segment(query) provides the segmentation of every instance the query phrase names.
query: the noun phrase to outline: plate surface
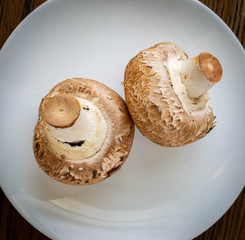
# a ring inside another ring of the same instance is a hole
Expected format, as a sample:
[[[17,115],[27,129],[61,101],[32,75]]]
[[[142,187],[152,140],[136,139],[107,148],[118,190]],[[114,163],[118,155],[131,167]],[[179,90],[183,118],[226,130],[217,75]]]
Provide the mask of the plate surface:
[[[143,0],[101,0],[82,1],[74,0],[51,0],[42,5],[27,17],[12,34],[0,52],[0,106],[2,115],[0,122],[1,141],[0,152],[0,184],[8,198],[21,214],[34,226],[52,239],[112,239],[123,240],[128,239],[185,240],[194,238],[209,227],[222,216],[238,196],[245,183],[244,139],[245,133],[243,129],[245,114],[245,108],[241,106],[245,101],[244,89],[245,63],[245,56],[243,48],[230,30],[218,17],[202,4],[194,0],[153,1]],[[107,85],[124,97],[122,82],[126,65],[130,59],[143,49],[165,41],[174,42],[184,49],[191,58],[199,53],[207,51],[218,57],[223,67],[224,73],[222,81],[210,91],[211,101],[217,120],[217,126],[203,139],[186,147],[168,148],[159,146],[146,139],[137,131],[130,156],[120,171],[105,181],[91,186],[79,187],[67,186],[53,180],[37,167],[32,151],[32,136],[37,117],[37,113],[40,101],[54,85],[65,79],[73,77],[83,77],[97,80]]]

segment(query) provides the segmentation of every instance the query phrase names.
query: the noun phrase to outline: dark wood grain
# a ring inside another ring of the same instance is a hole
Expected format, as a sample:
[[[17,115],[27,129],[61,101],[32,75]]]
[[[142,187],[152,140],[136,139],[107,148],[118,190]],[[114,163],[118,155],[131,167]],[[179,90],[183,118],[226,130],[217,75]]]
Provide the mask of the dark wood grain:
[[[245,1],[243,0],[219,0],[221,1],[215,0],[200,0],[201,2],[207,6],[212,10],[227,24],[237,37],[242,44],[245,49]]]
[[[194,240],[245,240],[245,188],[235,202],[223,217],[218,222]],[[34,228],[16,211],[4,195],[0,189],[0,240],[47,240],[49,239]],[[0,49],[8,37],[15,28],[23,19],[27,15],[42,3],[46,1],[43,0],[0,0]],[[228,25],[238,38],[245,48],[245,26],[244,22],[245,16],[245,0],[200,0],[222,18],[224,22]]]

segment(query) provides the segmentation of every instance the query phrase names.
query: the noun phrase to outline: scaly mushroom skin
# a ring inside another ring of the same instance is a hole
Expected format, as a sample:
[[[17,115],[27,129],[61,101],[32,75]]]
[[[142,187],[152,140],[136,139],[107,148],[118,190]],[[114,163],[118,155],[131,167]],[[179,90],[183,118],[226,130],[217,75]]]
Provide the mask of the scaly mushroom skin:
[[[209,97],[207,90],[217,82],[219,81],[222,75],[222,68],[217,59],[210,54],[206,53],[200,54],[197,58],[189,59],[184,51],[175,44],[165,42],[144,50],[135,56],[128,64],[125,71],[124,86],[126,102],[131,116],[135,124],[142,134],[155,143],[165,146],[174,147],[186,145],[202,138],[214,127],[214,123],[215,117],[211,108],[208,103]],[[188,84],[194,87],[188,89]],[[192,76],[199,76],[196,80]],[[207,72],[210,70],[214,71],[211,73]],[[204,81],[209,81],[207,85]],[[201,92],[199,87],[201,83]]]
[[[33,144],[34,155],[39,166],[50,176],[58,181],[68,184],[75,185],[87,185],[96,183],[106,179],[116,172],[120,168],[127,158],[131,149],[134,136],[134,125],[131,119],[124,101],[117,93],[108,87],[96,81],[82,78],[75,78],[66,80],[58,84],[45,96],[40,105],[39,110],[39,117],[34,131]],[[60,119],[56,120],[55,113]],[[85,135],[89,139],[83,139]],[[74,113],[70,110],[74,108]],[[79,108],[76,104],[80,104]],[[82,139],[78,139],[80,135]]]

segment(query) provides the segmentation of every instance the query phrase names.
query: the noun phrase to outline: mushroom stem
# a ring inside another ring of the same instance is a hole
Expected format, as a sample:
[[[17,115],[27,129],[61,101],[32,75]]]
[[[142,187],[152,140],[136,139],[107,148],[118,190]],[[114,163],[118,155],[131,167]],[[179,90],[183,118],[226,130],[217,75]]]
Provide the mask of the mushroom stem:
[[[75,144],[89,138],[90,134],[96,134],[97,125],[99,121],[99,120],[98,116],[94,112],[92,104],[87,101],[83,99],[76,98],[72,96],[75,99],[78,104],[80,109],[79,110],[78,116],[73,124],[73,125],[63,128],[62,128],[56,124],[56,126],[50,124],[46,120],[47,126],[53,136],[58,140],[62,142],[68,142],[73,144],[74,143]],[[54,110],[57,108],[55,101],[54,104],[52,113],[55,113],[60,120],[66,123],[68,118],[72,113],[73,115],[73,111],[65,113],[64,115],[60,115],[60,113]],[[68,101],[65,102],[65,103],[60,106],[59,104],[58,107],[58,111],[61,107],[66,110],[67,108]],[[45,113],[46,109],[44,104],[43,109]],[[73,110],[75,106],[73,106],[72,110]],[[88,105],[90,104],[91,106]]]
[[[183,61],[181,65],[181,71],[180,75],[182,82],[185,86],[187,90],[189,98],[198,98],[208,91],[212,87],[218,82],[220,81],[223,73],[222,67],[218,59],[209,53],[201,53],[196,57]]]
[[[81,108],[79,103],[76,98],[68,94],[58,94],[46,100],[41,113],[43,120],[50,125],[57,128],[66,128],[70,127],[74,124],[78,117],[79,117]]]

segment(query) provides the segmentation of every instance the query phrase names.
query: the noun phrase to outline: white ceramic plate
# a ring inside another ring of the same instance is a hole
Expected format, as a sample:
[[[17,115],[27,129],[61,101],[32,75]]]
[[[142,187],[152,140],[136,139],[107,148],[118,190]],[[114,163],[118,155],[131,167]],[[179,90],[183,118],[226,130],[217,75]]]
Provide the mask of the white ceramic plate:
[[[245,56],[243,48],[228,27],[213,13],[203,5],[195,0],[154,1],[142,0],[101,0],[82,1],[76,0],[53,0],[45,3],[26,18],[13,33],[2,49],[0,55],[0,105],[1,109],[0,128],[1,137],[0,154],[0,184],[6,195],[19,212],[34,226],[52,239],[71,240],[85,239],[150,240],[186,240],[196,237],[218,220],[232,204],[245,184],[244,138],[245,98],[244,92],[245,88]],[[73,77],[84,77],[99,80],[124,96],[122,84],[125,67],[128,61],[141,50],[163,41],[173,42],[179,45],[192,57],[201,52],[208,51],[218,57],[223,66],[224,74],[222,82],[209,92],[212,98],[211,103],[217,116],[217,126],[203,139],[188,146],[177,148],[161,147],[150,142],[137,131],[130,156],[120,171],[107,180],[96,185],[81,187],[68,186],[53,180],[37,167],[32,151],[32,136],[37,117],[37,113],[40,101],[52,86],[65,79]]]

